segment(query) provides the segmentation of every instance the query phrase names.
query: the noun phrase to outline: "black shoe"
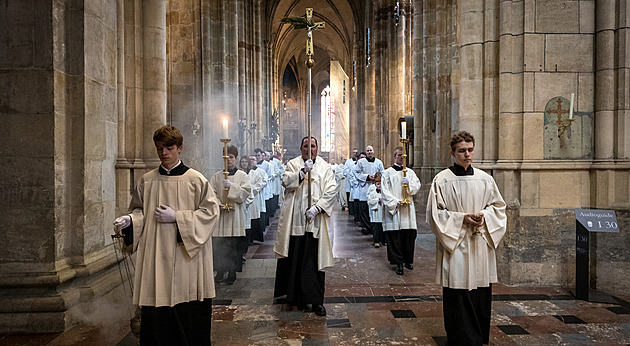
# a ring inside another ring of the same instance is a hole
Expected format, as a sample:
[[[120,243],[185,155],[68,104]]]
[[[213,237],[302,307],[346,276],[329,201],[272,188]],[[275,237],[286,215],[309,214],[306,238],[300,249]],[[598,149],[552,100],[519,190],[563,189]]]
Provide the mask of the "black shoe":
[[[226,280],[227,284],[234,284],[234,283],[236,280],[236,272],[232,270],[230,270]]]
[[[395,273],[399,275],[403,275],[404,273],[403,265],[402,264],[398,264],[396,268]]]
[[[413,270],[414,268],[412,264],[406,264],[404,265],[405,267],[406,268],[410,270]]]
[[[217,274],[214,279],[215,284],[216,283],[219,283],[223,281],[224,281],[225,272],[217,272]]]
[[[313,310],[317,316],[326,316],[326,310],[324,306],[322,305],[316,305]]]

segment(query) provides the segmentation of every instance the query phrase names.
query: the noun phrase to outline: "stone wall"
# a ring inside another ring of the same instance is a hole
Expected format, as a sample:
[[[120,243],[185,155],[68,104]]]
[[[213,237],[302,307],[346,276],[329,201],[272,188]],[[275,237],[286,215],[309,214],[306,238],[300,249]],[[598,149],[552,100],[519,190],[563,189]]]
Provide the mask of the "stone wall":
[[[424,66],[422,78],[415,83],[423,86],[422,119],[416,129],[415,155],[423,165],[416,167],[423,183],[429,184],[436,171],[450,165],[448,142],[451,133],[466,129],[476,137],[475,165],[493,174],[508,205],[509,213],[508,232],[499,249],[500,281],[507,284],[556,285],[571,287],[575,284],[575,227],[574,208],[616,209],[621,225],[627,223],[627,212],[630,208],[630,158],[627,138],[629,131],[627,118],[629,102],[625,68],[630,60],[625,47],[627,1],[614,2],[537,0],[533,1],[474,1],[452,2],[452,22],[444,19],[446,11],[434,2],[422,2],[423,12],[416,17],[425,24],[415,28],[425,39],[423,48],[416,47],[415,63]],[[630,237],[620,234],[598,234],[596,247],[592,257],[592,287],[622,293],[630,286],[630,278],[622,273],[630,264],[630,256],[623,249]],[[450,87],[441,88],[439,69],[450,58]],[[441,46],[455,48],[442,59],[434,59],[436,52],[445,52],[434,42],[435,37],[446,37]],[[457,36],[441,36],[440,31],[456,30]],[[573,118],[569,112],[570,94],[574,94]],[[424,188],[420,200],[427,200]]]

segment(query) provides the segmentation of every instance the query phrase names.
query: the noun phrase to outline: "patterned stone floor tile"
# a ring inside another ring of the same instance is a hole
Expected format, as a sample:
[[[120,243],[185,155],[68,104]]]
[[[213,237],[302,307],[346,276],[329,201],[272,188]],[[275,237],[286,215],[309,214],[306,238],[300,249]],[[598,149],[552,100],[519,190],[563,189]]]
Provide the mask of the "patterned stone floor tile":
[[[416,318],[416,317],[415,313],[411,310],[391,310],[392,315],[396,318]]]
[[[575,331],[570,324],[568,325],[557,319],[552,316],[513,316],[511,318],[513,322],[525,329],[531,334],[542,334],[565,333],[571,333]]]
[[[273,218],[263,243],[256,243],[248,248],[243,272],[237,274],[237,280],[232,286],[224,283],[216,285],[216,297],[213,301],[212,339],[215,346],[267,345],[274,346],[329,345],[446,345],[446,335],[443,324],[442,287],[434,282],[435,268],[435,238],[421,221],[419,226],[413,270],[406,270],[403,276],[396,275],[386,259],[386,248],[372,248],[371,237],[363,235],[347,214],[338,209],[333,212],[335,229],[334,242],[335,267],[326,269],[325,318],[304,312],[296,307],[273,301],[276,262],[273,245],[278,220]],[[494,283],[490,335],[490,345],[575,345],[582,344],[615,345],[630,345],[630,295],[616,295],[618,305],[575,300],[568,289],[560,287],[511,286]],[[0,344],[15,345],[67,345],[102,345],[98,338],[104,334],[103,329],[81,325],[59,335],[0,335]],[[127,334],[120,333],[118,346],[130,346],[135,344],[135,337],[128,332],[128,321],[121,321]],[[392,311],[411,311],[416,318],[405,318],[405,314],[396,316]],[[574,316],[585,323],[572,323],[567,316]],[[514,334],[519,327],[530,334]]]
[[[443,318],[443,311],[442,302],[426,301],[421,303],[411,305],[410,308],[415,314],[418,318],[435,317]]]
[[[605,323],[590,323],[577,325],[575,327],[579,334],[586,335],[593,339],[594,342],[604,344],[608,343],[623,344],[630,344],[630,336],[628,333],[627,327],[619,324]]]
[[[554,315],[554,317],[566,324],[585,324],[586,322],[574,315]]]
[[[501,325],[497,326],[502,332],[508,335],[519,335],[530,334],[526,329],[519,325]]]

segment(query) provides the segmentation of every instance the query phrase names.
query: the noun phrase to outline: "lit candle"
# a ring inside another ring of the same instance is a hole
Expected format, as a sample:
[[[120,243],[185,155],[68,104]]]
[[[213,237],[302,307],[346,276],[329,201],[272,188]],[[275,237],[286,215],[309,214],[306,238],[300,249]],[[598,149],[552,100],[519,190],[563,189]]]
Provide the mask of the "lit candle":
[[[404,121],[402,122],[401,123],[401,129],[402,135],[402,139],[406,139],[406,122]]]
[[[228,121],[227,119],[223,119],[223,138],[226,139],[228,138]]]
[[[574,118],[573,117],[574,98],[574,93],[571,93],[570,107],[569,118],[570,119]]]

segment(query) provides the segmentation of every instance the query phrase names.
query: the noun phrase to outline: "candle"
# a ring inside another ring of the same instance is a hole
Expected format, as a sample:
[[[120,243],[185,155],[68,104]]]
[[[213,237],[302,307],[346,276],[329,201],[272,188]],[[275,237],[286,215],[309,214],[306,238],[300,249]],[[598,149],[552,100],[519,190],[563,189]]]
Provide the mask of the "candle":
[[[226,139],[228,138],[228,121],[227,119],[223,119],[223,138]]]
[[[574,93],[571,93],[570,107],[569,114],[569,119],[572,119],[573,117],[574,98]]]
[[[402,139],[406,139],[406,122],[404,121],[402,122],[401,123],[401,129],[402,135]]]

